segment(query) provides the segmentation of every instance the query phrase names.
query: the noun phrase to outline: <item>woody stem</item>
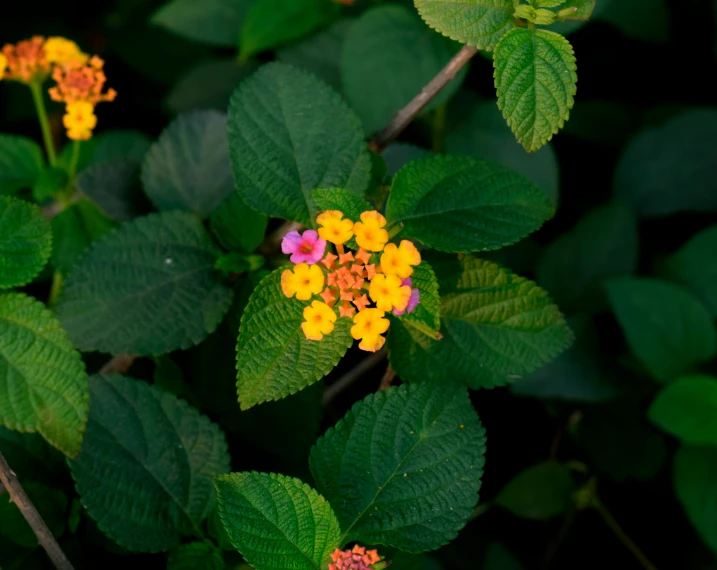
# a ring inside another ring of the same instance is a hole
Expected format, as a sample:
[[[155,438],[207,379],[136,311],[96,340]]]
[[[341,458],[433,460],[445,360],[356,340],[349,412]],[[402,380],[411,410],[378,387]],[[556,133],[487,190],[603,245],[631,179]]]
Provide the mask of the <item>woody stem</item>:
[[[49,163],[54,167],[57,160],[48,117],[43,97],[41,83],[33,80],[29,85],[38,117],[43,137],[45,147]]]

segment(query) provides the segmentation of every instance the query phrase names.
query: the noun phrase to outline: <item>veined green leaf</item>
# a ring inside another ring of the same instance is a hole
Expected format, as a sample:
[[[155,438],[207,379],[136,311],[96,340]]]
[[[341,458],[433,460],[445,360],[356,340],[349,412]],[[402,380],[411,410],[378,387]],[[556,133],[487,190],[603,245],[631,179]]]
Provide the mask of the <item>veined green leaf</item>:
[[[687,515],[699,534],[712,551],[717,553],[717,447],[698,447],[682,446],[678,451],[675,457],[674,470],[674,482],[677,495]]]
[[[287,268],[279,268],[260,282],[251,297],[242,317],[237,346],[237,379],[238,397],[242,410],[263,402],[280,399],[296,392],[318,381],[331,371],[354,342],[349,331],[352,324],[351,318],[338,318],[333,332],[319,341],[307,340],[300,325],[304,321],[303,310],[309,303],[288,298],[283,294],[280,284],[281,274]]]
[[[319,490],[334,508],[342,529],[341,544],[355,541],[391,546],[407,552],[421,552],[436,549],[452,540],[467,521],[478,499],[485,453],[485,432],[471,404],[466,390],[433,383],[404,385],[371,395],[355,405],[344,418],[319,439],[310,456],[310,466]]]
[[[171,0],[154,13],[151,19],[151,23],[162,27],[184,38],[209,45],[231,47],[236,46],[242,21],[252,1],[247,0],[176,0]]]
[[[0,289],[21,286],[31,281],[38,275],[48,261],[52,248],[52,234],[49,222],[42,214],[40,210],[36,205],[14,198],[6,196],[0,196]]]
[[[108,218],[120,222],[128,221],[138,216],[142,213],[145,200],[142,194],[140,180],[140,164],[132,159],[120,159],[107,162],[102,162],[89,166],[78,175],[75,181],[76,188],[90,199]]]
[[[323,211],[330,210],[338,210],[342,212],[344,216],[354,221],[359,221],[361,213],[375,209],[372,205],[362,197],[343,189],[319,189],[312,192],[312,196],[318,208]]]
[[[167,570],[225,570],[225,565],[221,553],[212,543],[208,542],[194,542],[182,545],[170,552],[168,557],[167,566]]]
[[[423,259],[421,264],[415,267],[413,273],[410,277],[412,282],[412,288],[419,289],[419,304],[411,313],[405,313],[397,318],[410,326],[413,323],[417,323],[437,332],[440,327],[440,304],[439,287],[437,279],[432,267]]]
[[[339,545],[339,524],[328,502],[313,489],[299,480],[281,475],[253,472],[249,473],[234,473],[217,477],[215,481],[218,497],[218,508],[221,519],[232,542],[248,563],[259,570],[320,570],[327,567],[331,554]]]
[[[91,246],[69,275],[57,306],[57,314],[75,345],[84,350],[96,350],[117,354],[156,355],[197,344],[216,328],[231,304],[232,291],[220,282],[213,265],[220,253],[197,217],[185,212],[171,212],[139,218],[123,225]]]
[[[552,518],[566,512],[572,504],[572,497],[576,488],[569,469],[563,464],[551,460],[533,466],[519,473],[505,485],[496,498],[497,503],[519,517],[539,520]]]
[[[262,243],[269,219],[265,215],[253,210],[246,205],[237,192],[232,192],[213,213],[210,219],[210,228],[223,247],[231,251],[237,251],[251,253]]]
[[[569,116],[577,89],[576,61],[572,46],[563,36],[546,30],[532,30],[525,28],[517,28],[505,34],[496,48],[494,55],[495,81],[498,98],[498,105],[512,130],[528,152],[536,151],[552,138],[562,127]]]
[[[431,261],[438,278],[441,297],[440,317],[442,338],[437,340],[408,326],[396,323],[389,330],[388,339],[389,357],[394,368],[402,379],[413,382],[424,380],[441,385],[459,382],[475,389],[502,386],[515,381],[555,358],[572,343],[572,334],[559,310],[544,291],[531,282],[491,262],[461,255],[458,260],[447,257]]]
[[[442,34],[460,42],[471,45],[483,50],[492,51],[505,33],[515,27],[513,15],[519,0],[414,0],[419,13],[429,26]]]
[[[273,63],[264,66],[240,85],[232,97],[229,110],[228,137],[236,187],[247,205],[268,215],[290,219],[313,226],[317,209],[310,192],[318,188],[343,188],[361,197],[368,186],[371,164],[359,120],[333,90],[311,75],[281,63]]]
[[[32,188],[39,177],[44,168],[44,160],[42,151],[38,144],[29,138],[4,134],[0,134],[0,194],[11,194],[24,188]]]
[[[87,377],[80,355],[68,340],[67,335],[53,315],[42,303],[23,294],[7,293],[0,295],[0,390],[4,397],[0,398],[0,423],[11,429],[26,432],[38,432],[51,444],[70,457],[76,456],[80,449],[88,411],[88,398]]]
[[[140,381],[117,375],[97,375],[90,378],[91,405],[85,438],[80,455],[69,464],[83,505],[101,529],[117,543],[131,550],[153,552],[168,550],[178,545],[182,536],[193,534],[201,535],[200,524],[214,507],[213,477],[230,471],[226,440],[218,427],[175,396]]]

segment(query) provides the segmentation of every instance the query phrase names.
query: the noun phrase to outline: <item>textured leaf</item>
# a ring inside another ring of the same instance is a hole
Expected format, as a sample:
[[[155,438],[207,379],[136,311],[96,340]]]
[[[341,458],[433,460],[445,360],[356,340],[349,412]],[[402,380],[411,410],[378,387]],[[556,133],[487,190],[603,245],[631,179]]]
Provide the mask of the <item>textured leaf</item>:
[[[434,32],[409,8],[396,5],[383,5],[368,10],[350,27],[342,48],[341,61],[342,80],[347,99],[362,121],[366,132],[372,133],[386,126],[398,111],[407,105],[413,98],[448,62],[460,50],[460,45]],[[429,110],[447,101],[460,87],[468,69],[467,65],[425,108]]]
[[[415,4],[420,15],[430,27],[447,36],[462,43],[472,45],[480,49],[492,51],[505,33],[515,27],[513,15],[518,0],[415,0]]]
[[[239,86],[232,97],[229,110],[228,137],[236,186],[245,202],[251,207],[268,215],[290,219],[309,225],[314,223],[316,208],[310,193],[317,188],[342,188],[361,196],[368,185],[371,165],[359,119],[330,88],[309,74],[280,63],[272,63],[264,66]]]
[[[361,213],[375,209],[372,205],[363,198],[343,189],[321,189],[312,191],[312,196],[318,208],[323,211],[328,210],[339,210],[348,218],[354,221],[359,221]]]
[[[0,393],[4,395],[0,400],[0,422],[9,429],[26,432],[38,432],[51,444],[70,457],[74,457],[79,452],[88,412],[88,389],[84,365],[78,352],[74,350],[60,324],[43,304],[23,294],[9,293],[0,295]]]
[[[96,350],[117,354],[153,355],[191,346],[200,342],[217,327],[231,302],[231,290],[220,283],[213,266],[219,252],[196,217],[184,212],[172,212],[147,216],[123,225],[93,245],[69,275],[57,306],[57,312],[75,345],[84,350]]]
[[[210,45],[232,47],[236,46],[242,21],[251,3],[251,0],[171,0],[159,9],[151,18],[151,22],[187,39]]]
[[[334,331],[319,341],[307,340],[301,328],[304,307],[309,303],[285,297],[280,286],[281,274],[285,268],[279,268],[262,281],[257,287],[251,297],[242,317],[237,346],[238,397],[242,410],[263,402],[280,399],[296,392],[318,381],[331,371],[352,344],[353,340],[349,332],[352,322],[349,318],[337,318]]]
[[[249,253],[255,250],[262,243],[269,219],[264,215],[249,208],[243,201],[237,192],[232,192],[213,213],[210,219],[210,226],[213,233],[222,245],[228,250]]]
[[[167,570],[224,570],[225,566],[221,553],[214,545],[209,542],[192,542],[181,546],[170,552],[167,563]]]
[[[433,156],[432,151],[419,147],[409,143],[395,142],[385,149],[381,156],[386,161],[387,167],[387,175],[393,176],[402,169],[405,165],[414,160]]]
[[[151,141],[144,133],[133,130],[115,130],[101,133],[83,144],[81,148],[87,144],[91,151],[88,166],[122,160],[128,160],[138,164],[142,162],[151,145]],[[88,145],[89,141],[93,144]]]
[[[494,53],[495,82],[498,98],[498,105],[512,130],[528,152],[536,151],[552,138],[563,126],[573,105],[577,87],[576,61],[572,45],[562,36],[551,31],[517,28],[504,35]]]
[[[90,378],[91,405],[87,430],[81,454],[69,464],[84,508],[103,531],[117,543],[132,550],[154,552],[168,550],[178,545],[182,536],[193,534],[201,535],[200,525],[214,506],[213,477],[230,470],[226,440],[218,427],[185,403],[174,396],[140,381],[116,375],[97,375]]]
[[[331,0],[254,0],[247,14],[241,30],[240,51],[240,59],[245,59],[259,52],[276,47],[280,45],[307,35],[316,29],[331,22],[339,13],[339,5]]]
[[[395,176],[385,213],[389,222],[403,224],[402,237],[414,238],[429,246],[443,251],[460,252],[498,249],[516,242],[537,229],[554,214],[554,206],[541,190],[521,176],[494,163],[467,157],[438,156],[412,161]]]
[[[389,329],[388,344],[391,363],[400,377],[410,382],[427,380],[439,384],[461,382],[474,389],[502,386],[517,380],[555,358],[572,343],[572,334],[557,306],[552,303],[546,292],[533,283],[491,262],[462,255],[457,261],[449,258],[431,261],[438,277],[441,300],[440,314],[442,339],[436,340],[409,327],[394,325]]]
[[[712,158],[717,154],[717,109],[705,109],[685,112],[656,128],[648,129],[637,136],[625,150],[616,169],[614,181],[615,195],[630,206],[632,210],[642,216],[661,216],[686,211],[717,211],[717,179],[714,175]]]
[[[569,8],[574,8],[577,10],[572,14],[564,18],[567,20],[587,20],[591,17],[596,5],[596,0],[567,0],[559,4],[560,8],[560,12]]]
[[[705,307],[688,292],[672,284],[653,279],[619,278],[606,283],[606,288],[611,305],[624,332],[631,350],[642,362],[655,379],[666,382],[683,373],[688,372],[696,365],[711,359],[717,351],[717,335],[711,316]]]
[[[218,477],[215,483],[218,495],[219,512],[225,528],[232,542],[248,563],[259,570],[320,570],[328,565],[330,555],[339,545],[339,524],[328,502],[314,490],[299,480],[281,475],[251,472],[253,473],[235,473]]]
[[[689,519],[701,537],[713,552],[717,552],[717,447],[698,447],[682,446],[678,451],[675,457],[674,470],[674,480],[677,495]]]
[[[25,285],[37,276],[48,261],[52,248],[52,234],[49,223],[37,206],[21,200],[0,195],[0,289]]]
[[[371,395],[355,405],[344,418],[319,439],[310,456],[310,466],[319,490],[334,508],[342,529],[341,544],[355,541],[391,546],[407,552],[421,552],[436,549],[452,540],[466,523],[478,499],[485,453],[485,432],[465,390],[425,383],[420,385],[405,385]]]
[[[584,311],[595,312],[602,308],[604,295],[601,287],[602,281],[608,278],[629,275],[636,271],[638,256],[638,234],[636,221],[629,209],[619,204],[610,204],[591,211],[570,231],[562,235],[548,247],[539,262],[537,269],[538,282],[545,287],[563,311],[569,313]]]
[[[9,194],[25,188],[31,188],[36,182],[44,168],[44,160],[42,151],[38,144],[28,138],[0,133],[0,194]]]
[[[704,303],[713,317],[717,317],[717,226],[713,226],[696,235],[676,253],[669,257],[664,265],[663,272],[667,278],[678,283],[688,289]]]
[[[505,485],[496,498],[497,503],[519,517],[539,520],[552,518],[566,512],[572,504],[572,496],[575,490],[575,486],[570,471],[565,465],[551,460],[531,467],[519,473]]]
[[[425,325],[434,331],[438,331],[440,327],[440,304],[439,287],[437,279],[432,267],[423,259],[421,264],[414,268],[414,272],[411,276],[412,284],[412,288],[417,288],[419,291],[419,304],[412,312],[401,315],[398,319],[409,325],[412,323],[417,323]]]
[[[139,163],[131,159],[122,159],[94,164],[82,171],[76,178],[75,183],[76,188],[94,202],[106,216],[113,220],[121,222],[128,221],[143,213],[143,200],[139,175],[140,171]]]
[[[146,193],[160,210],[186,210],[203,217],[209,214],[218,207],[220,203],[234,191],[226,134],[226,115],[209,110],[190,112],[180,116],[168,126],[147,154],[142,167],[142,181]]]
[[[672,382],[663,389],[652,402],[648,414],[650,420],[662,429],[675,436],[685,443],[697,445],[717,445],[717,378],[703,375],[694,375],[680,378]]]

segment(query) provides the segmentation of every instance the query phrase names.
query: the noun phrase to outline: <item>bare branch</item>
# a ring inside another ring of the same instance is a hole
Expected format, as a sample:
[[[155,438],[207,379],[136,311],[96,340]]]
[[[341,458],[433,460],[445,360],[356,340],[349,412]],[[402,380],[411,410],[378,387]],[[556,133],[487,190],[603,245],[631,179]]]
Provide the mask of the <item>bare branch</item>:
[[[391,365],[389,364],[386,370],[379,386],[379,390],[388,390],[391,386],[391,384],[396,375],[396,374]]]
[[[119,354],[110,359],[99,371],[100,374],[126,374],[136,359],[138,357],[125,354]]]

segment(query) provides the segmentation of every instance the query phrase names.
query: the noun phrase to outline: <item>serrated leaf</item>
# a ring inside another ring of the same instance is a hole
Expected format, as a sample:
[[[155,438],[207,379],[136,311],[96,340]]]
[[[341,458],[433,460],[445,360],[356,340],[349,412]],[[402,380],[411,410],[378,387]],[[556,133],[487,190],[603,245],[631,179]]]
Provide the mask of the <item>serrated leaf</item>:
[[[73,348],[60,324],[43,304],[23,294],[8,293],[0,295],[0,391],[4,396],[0,400],[0,422],[9,429],[26,432],[38,432],[52,445],[70,457],[76,456],[80,449],[88,411],[88,399],[87,376],[79,353]]]
[[[398,142],[394,142],[387,148],[383,152],[381,156],[385,160],[387,167],[387,175],[392,177],[404,167],[405,165],[414,160],[430,157],[435,154],[431,151],[409,143]]]
[[[505,34],[496,48],[494,55],[495,79],[499,106],[508,124],[520,142],[528,152],[536,151],[549,141],[563,126],[569,116],[577,89],[576,61],[572,45],[562,36],[551,31],[517,28]]]
[[[703,302],[713,316],[717,318],[717,226],[713,226],[696,235],[677,252],[668,258],[663,266],[662,273],[669,279],[687,288]]]
[[[340,9],[338,3],[328,0],[254,0],[248,12],[241,28],[240,50],[240,59],[245,60],[251,56],[265,50],[270,49],[297,39],[309,34],[314,30],[331,22],[338,14]]]
[[[10,194],[25,188],[31,188],[36,182],[45,166],[43,154],[39,145],[29,138],[4,134],[0,134],[0,194]]]
[[[413,161],[395,175],[386,210],[386,216],[390,224],[402,223],[402,237],[412,238],[441,251],[460,252],[493,250],[516,242],[539,228],[554,212],[554,206],[542,191],[520,175],[491,162],[467,157],[437,156]]]
[[[93,245],[76,265],[68,277],[58,303],[57,312],[75,345],[83,350],[97,350],[115,354],[156,355],[197,344],[216,328],[231,304],[232,291],[221,283],[213,265],[220,253],[197,218],[186,212],[170,212],[139,218],[123,225]]]
[[[279,268],[259,283],[243,313],[237,345],[237,388],[239,402],[243,410],[266,401],[280,399],[296,392],[318,381],[331,371],[354,342],[349,331],[353,320],[346,318],[338,318],[333,332],[319,341],[307,340],[300,325],[304,321],[303,310],[309,303],[287,298],[283,293],[280,285],[281,275],[285,268]]]
[[[412,288],[417,288],[419,291],[419,304],[412,312],[401,315],[396,318],[408,324],[417,323],[425,325],[434,331],[438,331],[440,327],[440,304],[439,287],[437,279],[432,267],[423,259],[421,264],[415,267],[414,271],[410,277],[412,282]]]
[[[145,209],[142,201],[146,202],[142,195],[139,175],[140,171],[139,163],[131,159],[120,159],[91,165],[80,173],[75,180],[75,187],[96,204],[106,216],[113,220],[121,222],[128,221],[142,214]]]
[[[689,519],[701,537],[713,552],[717,552],[717,447],[692,447],[683,445],[675,455],[674,468],[674,480],[676,493]]]
[[[389,355],[393,367],[402,379],[413,382],[425,380],[436,384],[463,383],[474,389],[502,386],[517,380],[555,358],[572,344],[572,334],[557,306],[551,301],[546,292],[533,283],[491,262],[461,255],[457,261],[447,257],[431,261],[438,278],[441,300],[440,314],[442,339],[436,340],[409,327],[396,324],[389,329],[388,341]]]
[[[222,201],[234,191],[226,133],[226,115],[215,111],[208,110],[188,112],[180,116],[165,129],[157,142],[152,145],[144,160],[141,176],[144,189],[148,196],[160,210],[182,210],[192,212],[202,217],[206,216],[216,209]]]
[[[354,221],[359,221],[361,213],[375,209],[372,205],[363,198],[346,190],[345,189],[322,189],[314,190],[311,194],[318,208],[323,211],[330,210],[338,210],[342,212],[344,216]]]
[[[694,375],[680,378],[672,382],[663,389],[652,402],[648,412],[648,416],[652,422],[665,431],[677,437],[686,444],[701,445],[717,445],[717,378],[704,375]]]
[[[519,0],[413,0],[420,15],[430,27],[447,36],[462,43],[472,45],[483,50],[492,51],[504,34],[516,26],[513,15]]]
[[[225,566],[221,553],[214,545],[209,542],[194,542],[182,545],[170,552],[167,561],[167,570],[224,570]]]
[[[0,289],[21,286],[31,281],[38,275],[48,261],[52,248],[52,234],[48,220],[43,216],[39,208],[35,205],[12,197],[0,196]]]
[[[632,351],[646,367],[649,373],[657,380],[667,382],[691,369],[698,364],[711,359],[717,351],[717,335],[711,316],[705,307],[687,291],[670,283],[647,278],[619,278],[607,282],[606,288],[611,305],[622,328]]]
[[[244,201],[251,207],[268,215],[290,219],[313,226],[317,209],[310,194],[315,188],[342,188],[361,196],[368,186],[371,164],[359,120],[334,91],[311,75],[280,63],[273,63],[264,66],[241,84],[233,94],[229,110],[228,137],[236,186]]]
[[[237,251],[249,253],[255,250],[262,243],[269,219],[263,214],[250,209],[241,198],[237,192],[232,192],[220,205],[210,217],[210,228],[223,247],[230,251]]]
[[[431,81],[460,49],[461,45],[433,32],[409,7],[394,5],[384,5],[369,9],[350,27],[342,48],[341,59],[342,82],[347,99],[362,121],[366,132],[373,133],[386,126],[398,111],[407,105],[426,84]],[[444,103],[458,90],[469,67],[465,65],[452,81],[425,108],[426,112]]]
[[[346,416],[317,441],[310,455],[310,466],[319,490],[334,508],[342,529],[341,544],[356,541],[371,544],[382,544],[415,553],[436,549],[452,540],[467,521],[478,500],[485,450],[485,432],[465,390],[425,383],[418,385],[405,385],[378,392],[355,404]]]
[[[251,472],[253,473],[235,473],[218,477],[215,481],[218,497],[218,509],[225,528],[232,542],[248,563],[259,570],[319,570],[325,568],[330,560],[330,555],[339,545],[339,524],[328,502],[313,489],[299,480],[281,475]]]
[[[572,8],[576,9],[574,13],[564,16],[563,19],[567,21],[575,21],[588,20],[592,15],[596,5],[596,0],[567,0],[559,4],[561,11],[567,11],[568,8]]]
[[[505,508],[515,515],[523,518],[540,520],[553,518],[567,511],[573,503],[572,496],[576,488],[569,469],[563,464],[551,460],[533,466],[519,473],[504,486],[496,498],[496,503]]]
[[[232,47],[236,46],[242,21],[251,3],[251,0],[184,0],[171,0],[154,13],[150,20],[152,24],[162,27],[184,38],[205,44],[216,46]]]
[[[214,506],[213,477],[230,471],[226,440],[218,427],[175,396],[140,381],[117,375],[97,375],[90,378],[91,405],[86,435],[80,455],[69,464],[84,508],[103,531],[118,544],[135,551],[157,552],[171,549],[179,544],[181,537],[192,534],[202,535],[200,525]]]

